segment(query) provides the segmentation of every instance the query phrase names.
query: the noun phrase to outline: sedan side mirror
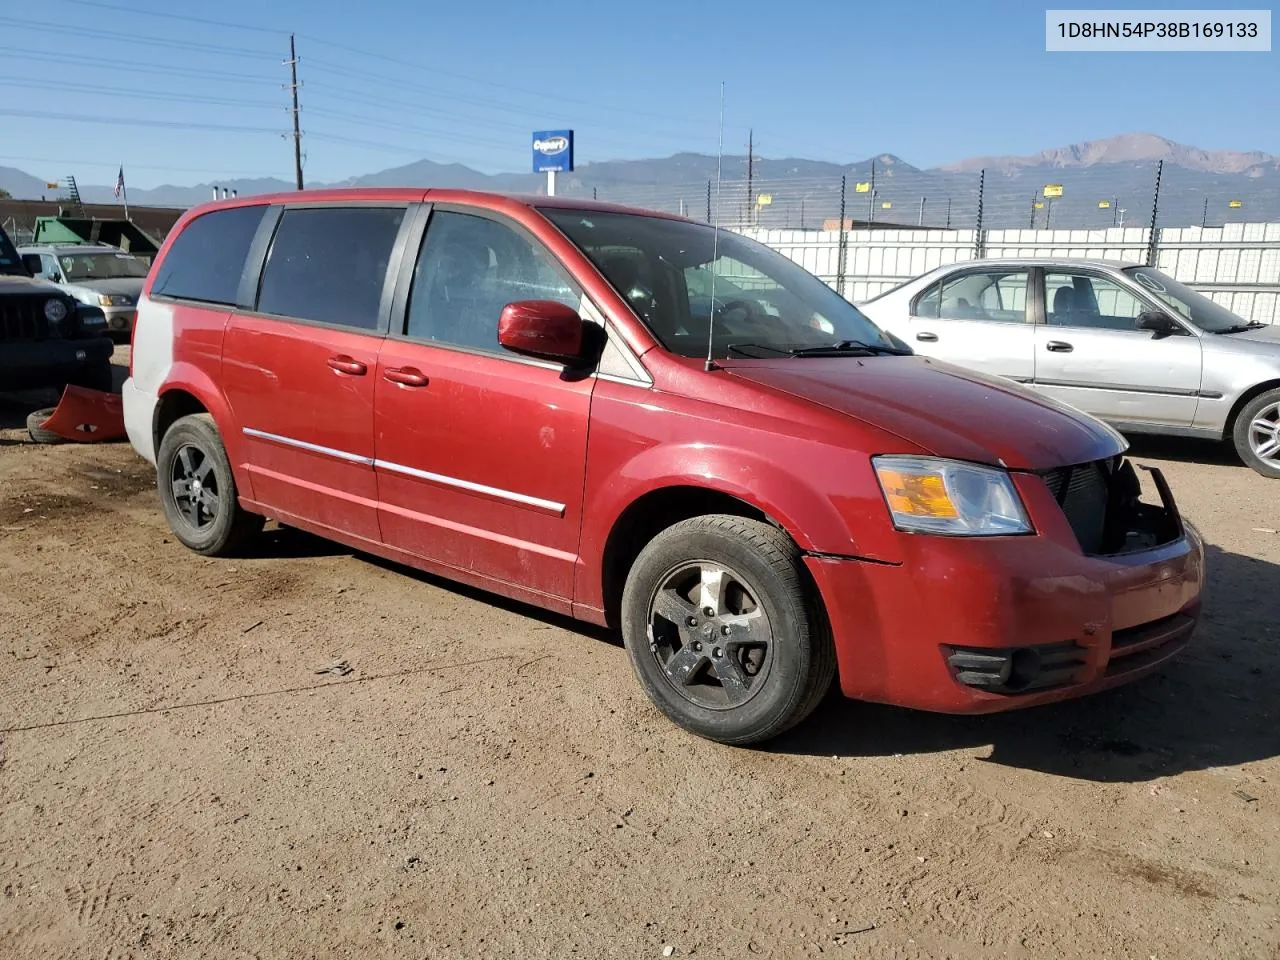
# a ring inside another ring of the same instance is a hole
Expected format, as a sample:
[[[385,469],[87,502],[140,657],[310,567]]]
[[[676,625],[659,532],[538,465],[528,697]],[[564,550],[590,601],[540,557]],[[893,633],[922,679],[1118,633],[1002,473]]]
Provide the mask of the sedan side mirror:
[[[1151,310],[1142,312],[1137,318],[1136,325],[1138,329],[1150,331],[1157,334],[1170,335],[1178,332],[1181,328],[1171,317],[1160,311]]]
[[[562,362],[571,362],[582,358],[584,345],[584,322],[575,310],[556,301],[529,300],[510,303],[503,308],[498,325],[498,341],[501,346],[516,353]]]

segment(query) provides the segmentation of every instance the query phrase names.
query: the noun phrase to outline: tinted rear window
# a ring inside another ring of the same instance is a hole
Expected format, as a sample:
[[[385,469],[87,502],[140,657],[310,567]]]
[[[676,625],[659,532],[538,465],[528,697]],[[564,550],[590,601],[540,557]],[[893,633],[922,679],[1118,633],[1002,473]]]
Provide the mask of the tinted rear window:
[[[190,222],[176,239],[161,264],[151,291],[153,295],[230,305],[235,305],[241,277],[249,248],[266,208],[259,205],[209,212]]]
[[[286,210],[277,229],[262,277],[258,306],[258,312],[368,330],[377,329],[380,323],[380,305],[389,261],[405,212],[404,208],[364,207],[322,207]]]

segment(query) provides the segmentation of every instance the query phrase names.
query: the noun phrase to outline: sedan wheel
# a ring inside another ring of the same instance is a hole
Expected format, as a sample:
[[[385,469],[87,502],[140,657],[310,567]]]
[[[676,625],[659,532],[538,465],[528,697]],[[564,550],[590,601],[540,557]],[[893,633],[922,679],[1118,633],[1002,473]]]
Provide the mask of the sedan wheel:
[[[1233,428],[1232,437],[1237,453],[1246,464],[1262,475],[1272,478],[1280,478],[1280,389],[1272,389],[1264,392],[1249,402],[1237,415]]]

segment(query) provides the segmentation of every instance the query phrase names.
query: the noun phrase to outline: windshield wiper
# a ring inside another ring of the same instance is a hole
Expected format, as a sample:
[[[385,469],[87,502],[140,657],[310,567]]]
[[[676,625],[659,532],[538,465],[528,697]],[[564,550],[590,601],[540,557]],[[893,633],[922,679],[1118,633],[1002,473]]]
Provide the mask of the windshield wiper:
[[[1247,330],[1259,329],[1269,324],[1255,321],[1244,324],[1239,324],[1230,326],[1217,331],[1216,332],[1220,334],[1230,334],[1249,331]]]
[[[846,356],[869,355],[883,355],[906,356],[911,355],[910,351],[886,345],[873,345],[854,340],[844,340],[831,344],[791,349],[787,352],[796,357],[813,356]]]

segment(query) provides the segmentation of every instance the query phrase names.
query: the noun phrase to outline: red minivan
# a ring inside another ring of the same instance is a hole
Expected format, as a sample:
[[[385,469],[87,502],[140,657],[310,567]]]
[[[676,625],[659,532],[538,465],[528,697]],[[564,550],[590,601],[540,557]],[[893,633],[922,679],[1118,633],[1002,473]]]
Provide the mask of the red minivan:
[[[576,200],[417,189],[351,189],[295,193],[205,205],[186,214],[167,238],[140,301],[123,404],[132,445],[157,467],[160,501],[177,538],[197,552],[216,556],[238,550],[269,517],[380,556],[620,631],[643,689],[669,718],[701,736],[739,745],[767,740],[801,721],[825,695],[835,674],[846,696],[944,712],[981,713],[1045,703],[1109,688],[1153,671],[1186,645],[1198,619],[1204,548],[1154,469],[1141,482],[1116,431],[1018,386],[917,356],[791,260],[747,238],[681,218]]]

